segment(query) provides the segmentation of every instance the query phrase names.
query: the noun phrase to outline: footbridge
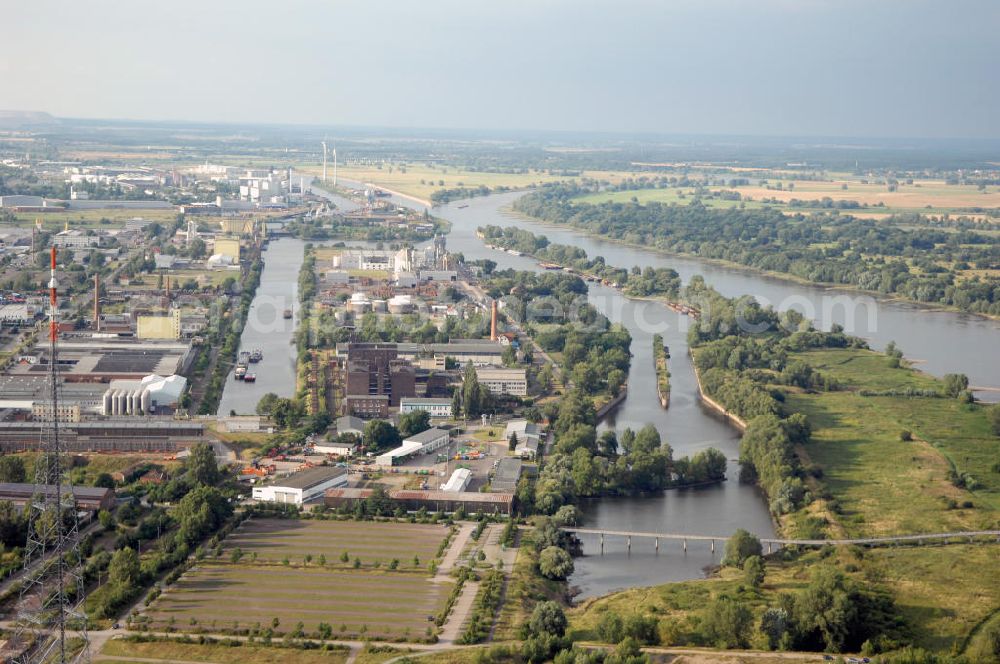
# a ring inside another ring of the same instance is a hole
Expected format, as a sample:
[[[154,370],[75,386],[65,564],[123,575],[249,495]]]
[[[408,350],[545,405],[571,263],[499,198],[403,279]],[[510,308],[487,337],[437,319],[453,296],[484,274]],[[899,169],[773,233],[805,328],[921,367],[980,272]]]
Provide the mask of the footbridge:
[[[769,554],[775,548],[785,546],[820,547],[831,545],[854,545],[871,547],[880,546],[891,546],[904,544],[921,546],[932,544],[970,543],[987,539],[1000,542],[1000,530],[983,530],[979,531],[961,531],[938,533],[911,534],[876,537],[844,539],[802,539],[758,538]],[[688,542],[707,542],[714,553],[717,541],[724,543],[729,537],[725,535],[713,535],[624,531],[604,529],[567,527],[562,531],[579,535],[595,535],[600,537],[601,552],[603,553],[606,537],[625,538],[626,546],[630,552],[633,538],[652,540],[658,552],[660,540],[683,542],[683,551],[687,551]]]

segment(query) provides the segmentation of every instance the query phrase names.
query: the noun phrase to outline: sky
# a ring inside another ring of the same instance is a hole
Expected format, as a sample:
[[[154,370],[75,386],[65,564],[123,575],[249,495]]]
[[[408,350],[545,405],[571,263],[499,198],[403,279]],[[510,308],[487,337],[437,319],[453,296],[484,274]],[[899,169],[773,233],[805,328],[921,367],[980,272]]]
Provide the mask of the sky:
[[[513,129],[737,135],[1000,138],[1000,3],[995,0],[478,0],[210,0],[126,1],[4,0],[0,5],[0,109],[41,110],[61,117],[471,129]]]

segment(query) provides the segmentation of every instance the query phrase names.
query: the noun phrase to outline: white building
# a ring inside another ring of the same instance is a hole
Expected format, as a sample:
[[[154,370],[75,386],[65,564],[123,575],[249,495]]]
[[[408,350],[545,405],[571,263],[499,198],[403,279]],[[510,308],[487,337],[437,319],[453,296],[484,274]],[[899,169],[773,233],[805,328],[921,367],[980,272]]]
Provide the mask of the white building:
[[[319,466],[295,473],[287,477],[262,486],[255,486],[252,491],[253,500],[301,505],[317,498],[322,497],[327,489],[345,486],[348,482],[347,469],[343,467],[327,466]]]
[[[432,428],[404,439],[401,446],[376,457],[376,465],[383,467],[391,467],[408,458],[421,454],[427,454],[449,445],[449,431],[437,428]]]
[[[188,381],[184,376],[174,375],[166,377],[151,374],[139,380],[112,380],[108,389],[104,394],[102,404],[102,415],[138,415],[155,413],[159,408],[176,407]]]
[[[435,427],[413,435],[403,440],[404,445],[408,443],[418,443],[421,445],[420,452],[426,454],[437,450],[448,445],[449,441],[449,431]]]
[[[101,242],[101,236],[97,235],[87,235],[85,232],[78,229],[70,229],[61,231],[51,238],[53,246],[65,248],[82,248],[99,246]]]
[[[452,399],[442,398],[413,398],[400,398],[400,413],[405,414],[420,410],[428,412],[429,416],[433,418],[449,418],[453,416],[452,403]]]
[[[504,395],[527,396],[527,385],[526,370],[521,368],[476,367],[478,382],[485,386],[493,395]]]
[[[453,473],[447,482],[440,485],[440,490],[448,492],[458,492],[465,491],[471,481],[472,475],[471,470],[467,468],[458,468]]]
[[[34,318],[34,311],[26,304],[8,304],[0,305],[0,324],[11,325],[17,325],[19,326],[29,324]]]

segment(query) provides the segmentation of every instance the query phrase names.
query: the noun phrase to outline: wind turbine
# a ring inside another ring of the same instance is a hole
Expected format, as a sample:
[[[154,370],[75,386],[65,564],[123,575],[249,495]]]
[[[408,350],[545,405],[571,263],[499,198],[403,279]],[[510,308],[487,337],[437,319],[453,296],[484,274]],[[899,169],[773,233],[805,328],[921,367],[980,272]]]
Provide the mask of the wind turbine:
[[[325,140],[321,142],[323,150],[323,183],[325,184],[327,181],[327,144]]]

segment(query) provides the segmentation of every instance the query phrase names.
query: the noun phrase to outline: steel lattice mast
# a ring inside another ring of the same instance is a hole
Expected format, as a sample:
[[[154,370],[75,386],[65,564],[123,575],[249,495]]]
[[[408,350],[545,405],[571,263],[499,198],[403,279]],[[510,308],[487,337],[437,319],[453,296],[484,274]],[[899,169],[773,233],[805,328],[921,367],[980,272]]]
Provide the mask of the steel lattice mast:
[[[83,609],[84,584],[76,501],[72,487],[65,484],[63,454],[59,426],[58,326],[58,285],[56,275],[56,248],[52,246],[49,291],[50,405],[44,410],[39,453],[35,465],[34,491],[28,509],[29,526],[24,558],[24,576],[17,611],[17,630],[9,645],[14,654],[11,661],[25,664],[37,662],[90,662],[90,652]]]

